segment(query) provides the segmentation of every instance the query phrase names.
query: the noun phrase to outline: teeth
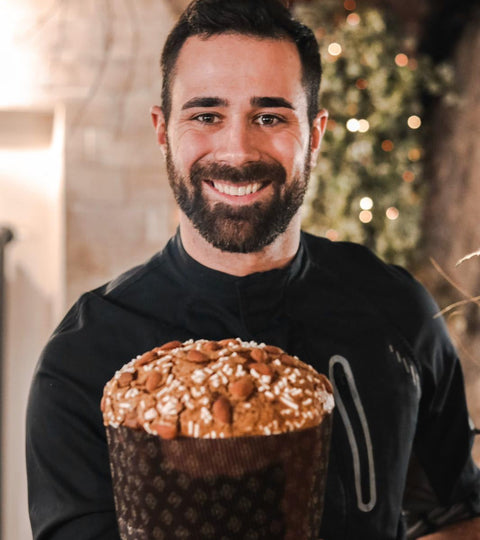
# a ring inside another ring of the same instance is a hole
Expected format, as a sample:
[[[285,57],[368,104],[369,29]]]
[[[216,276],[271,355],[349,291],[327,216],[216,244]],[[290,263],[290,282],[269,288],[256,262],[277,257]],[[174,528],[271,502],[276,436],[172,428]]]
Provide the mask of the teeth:
[[[229,195],[236,196],[241,196],[248,195],[254,193],[260,189],[261,185],[260,183],[254,183],[242,186],[236,186],[213,181],[213,185],[215,189],[222,193]]]

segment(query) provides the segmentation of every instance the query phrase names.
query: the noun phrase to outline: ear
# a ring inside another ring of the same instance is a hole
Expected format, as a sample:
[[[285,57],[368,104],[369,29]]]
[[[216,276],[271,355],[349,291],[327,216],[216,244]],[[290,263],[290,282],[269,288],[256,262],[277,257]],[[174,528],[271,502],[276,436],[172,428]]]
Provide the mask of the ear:
[[[311,134],[311,159],[310,164],[312,168],[316,165],[322,139],[326,129],[328,118],[328,111],[325,109],[321,109],[318,113],[313,122]]]
[[[163,111],[161,107],[155,105],[151,107],[150,112],[152,121],[156,134],[157,142],[161,148],[164,154],[166,149],[167,137],[166,124],[164,115]]]

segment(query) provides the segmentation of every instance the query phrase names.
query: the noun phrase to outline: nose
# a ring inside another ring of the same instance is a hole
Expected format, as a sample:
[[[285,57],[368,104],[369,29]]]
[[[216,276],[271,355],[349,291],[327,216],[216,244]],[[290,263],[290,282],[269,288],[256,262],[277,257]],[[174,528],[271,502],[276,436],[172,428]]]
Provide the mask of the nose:
[[[249,125],[248,121],[240,119],[230,119],[218,133],[216,138],[214,155],[215,161],[238,167],[247,163],[258,161],[261,154],[258,145],[258,138],[254,132],[254,127]]]

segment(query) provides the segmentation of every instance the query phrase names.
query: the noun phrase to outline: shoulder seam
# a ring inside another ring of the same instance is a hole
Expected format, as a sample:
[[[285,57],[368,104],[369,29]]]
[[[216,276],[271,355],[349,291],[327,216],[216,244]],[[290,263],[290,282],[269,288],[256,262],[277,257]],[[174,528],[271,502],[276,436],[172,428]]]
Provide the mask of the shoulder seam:
[[[162,265],[161,264],[157,254],[145,263],[132,268],[121,274],[100,288],[90,291],[94,294],[97,290],[103,296],[109,298],[117,298],[124,294],[128,288],[132,286],[144,276],[157,267]]]

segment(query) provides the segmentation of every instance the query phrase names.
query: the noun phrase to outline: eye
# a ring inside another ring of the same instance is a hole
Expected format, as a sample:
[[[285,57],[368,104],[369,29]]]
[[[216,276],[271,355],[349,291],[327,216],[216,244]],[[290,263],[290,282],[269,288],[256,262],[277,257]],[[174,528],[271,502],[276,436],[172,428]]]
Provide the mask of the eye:
[[[218,116],[212,113],[202,113],[193,117],[193,120],[197,121],[204,124],[213,124],[219,122],[220,120]]]
[[[270,127],[272,127],[284,121],[282,118],[276,115],[270,114],[261,114],[255,118],[255,122],[260,125]]]

